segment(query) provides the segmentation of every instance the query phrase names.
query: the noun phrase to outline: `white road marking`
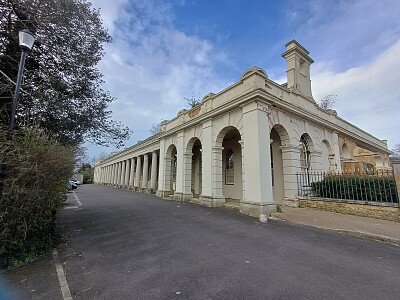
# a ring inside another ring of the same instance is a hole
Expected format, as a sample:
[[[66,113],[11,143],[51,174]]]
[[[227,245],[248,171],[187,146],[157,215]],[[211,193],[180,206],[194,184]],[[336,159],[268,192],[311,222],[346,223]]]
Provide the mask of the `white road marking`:
[[[54,261],[59,282],[62,295],[64,300],[73,300],[66,278],[63,267],[62,266],[59,260],[58,252],[57,249],[53,249],[53,259]]]
[[[78,204],[78,207],[82,206],[82,204],[74,191],[73,192],[74,196]]]

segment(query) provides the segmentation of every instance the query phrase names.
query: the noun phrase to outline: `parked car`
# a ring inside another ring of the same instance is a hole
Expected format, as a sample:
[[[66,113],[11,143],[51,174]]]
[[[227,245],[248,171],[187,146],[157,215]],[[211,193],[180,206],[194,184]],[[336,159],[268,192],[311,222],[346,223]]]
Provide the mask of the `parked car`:
[[[68,182],[67,188],[69,191],[77,188],[77,185],[74,181],[70,180]]]
[[[73,178],[71,178],[70,181],[73,181],[76,185],[80,185],[80,183],[77,179]]]

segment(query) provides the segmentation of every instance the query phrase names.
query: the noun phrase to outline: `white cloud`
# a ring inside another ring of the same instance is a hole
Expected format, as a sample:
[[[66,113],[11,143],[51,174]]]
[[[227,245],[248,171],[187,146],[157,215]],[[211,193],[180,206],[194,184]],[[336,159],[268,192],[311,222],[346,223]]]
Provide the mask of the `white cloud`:
[[[174,16],[168,4],[152,1],[113,1],[113,5],[107,1],[95,0],[94,6],[102,7],[101,14],[113,37],[113,42],[105,47],[105,56],[98,66],[104,75],[105,87],[109,92],[118,99],[108,107],[113,111],[113,119],[120,121],[131,128],[135,132],[126,144],[128,147],[138,140],[142,140],[149,136],[149,130],[152,124],[175,117],[177,111],[187,106],[185,97],[197,96],[201,97],[209,92],[217,92],[229,84],[218,77],[214,69],[216,64],[225,55],[218,53],[211,42],[195,36],[191,36],[174,28],[173,23]],[[111,7],[111,12],[104,13]],[[96,147],[90,146],[91,150]]]
[[[312,78],[313,82],[313,92],[314,98],[319,99],[326,94],[337,94],[339,100],[334,107],[338,112],[339,116],[379,138],[388,140],[390,147],[400,142],[400,120],[399,116],[400,106],[400,91],[399,87],[400,77],[400,40],[369,63],[355,68],[351,68],[343,72],[336,73],[328,68],[323,72],[316,62],[316,68],[320,71],[313,74]],[[322,62],[321,64],[328,66]]]

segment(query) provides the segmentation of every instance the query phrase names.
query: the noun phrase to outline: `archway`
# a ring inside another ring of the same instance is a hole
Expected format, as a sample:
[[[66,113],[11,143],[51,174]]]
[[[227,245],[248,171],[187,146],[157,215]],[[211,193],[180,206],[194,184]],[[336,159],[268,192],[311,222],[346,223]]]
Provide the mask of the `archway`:
[[[222,163],[220,167],[222,178],[222,195],[228,200],[241,200],[243,197],[242,168],[242,147],[240,143],[241,137],[240,132],[234,127],[226,127],[218,134],[217,143],[222,146]]]
[[[190,165],[188,167],[188,173],[185,177],[190,180],[190,183],[186,183],[190,186],[190,190],[194,198],[198,199],[202,191],[202,146],[200,140],[194,136],[189,142],[186,149],[186,153],[191,153],[191,159],[187,160]]]
[[[331,146],[327,140],[323,140],[321,144],[322,160],[322,171],[324,172],[328,172],[334,169],[334,155],[332,152]]]
[[[282,201],[284,197],[284,184],[283,165],[282,152],[281,148],[282,144],[280,135],[274,126],[270,134],[270,144],[271,162],[271,166],[272,184],[274,201],[278,204],[282,204]]]
[[[169,190],[173,193],[175,191],[176,187],[176,183],[177,161],[177,150],[175,146],[176,145],[171,144],[168,148],[165,157],[165,188]]]

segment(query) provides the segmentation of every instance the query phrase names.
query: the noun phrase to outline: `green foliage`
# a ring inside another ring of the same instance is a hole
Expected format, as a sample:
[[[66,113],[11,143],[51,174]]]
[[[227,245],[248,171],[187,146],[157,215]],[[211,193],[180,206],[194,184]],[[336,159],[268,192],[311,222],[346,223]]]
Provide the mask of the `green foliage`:
[[[321,181],[311,183],[312,189],[313,187],[314,196],[319,197],[326,198],[369,201],[378,202],[398,203],[399,201],[396,191],[396,183],[393,178],[381,177],[366,177],[344,176],[333,176],[331,177],[327,177]]]
[[[111,38],[103,27],[98,10],[94,9],[87,0],[0,0],[0,112],[4,106],[10,111],[11,100],[18,71],[20,52],[18,41],[18,30],[30,29],[37,37],[31,53],[27,56],[24,78],[18,106],[16,126],[38,126],[66,145],[78,145],[84,140],[90,140],[98,144],[122,146],[124,140],[129,139],[129,129],[112,120],[108,105],[115,100],[108,92],[102,89],[103,77],[97,66],[103,55],[103,44],[111,42]],[[9,124],[8,114],[1,114],[0,123]]]
[[[26,130],[17,132],[11,140],[7,140],[5,131],[0,129],[0,163],[2,167],[3,183],[0,201],[0,266],[14,266],[32,259],[38,254],[57,244],[59,237],[57,222],[57,213],[61,205],[61,195],[66,192],[67,179],[72,175],[74,163],[74,152],[47,136],[39,130]]]
[[[94,173],[94,168],[88,163],[83,163],[79,170],[78,169],[78,173],[83,175],[83,182],[81,182],[85,184],[89,184],[93,183]]]

